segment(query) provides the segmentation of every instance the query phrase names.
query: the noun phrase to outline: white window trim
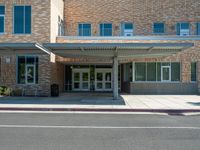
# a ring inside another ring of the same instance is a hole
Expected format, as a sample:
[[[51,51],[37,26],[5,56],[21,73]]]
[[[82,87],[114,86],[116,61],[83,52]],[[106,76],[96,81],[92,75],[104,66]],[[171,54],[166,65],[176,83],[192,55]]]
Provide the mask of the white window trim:
[[[170,66],[161,66],[161,82],[172,82],[171,79],[171,63]],[[169,80],[164,80],[163,77],[163,69],[169,69]]]

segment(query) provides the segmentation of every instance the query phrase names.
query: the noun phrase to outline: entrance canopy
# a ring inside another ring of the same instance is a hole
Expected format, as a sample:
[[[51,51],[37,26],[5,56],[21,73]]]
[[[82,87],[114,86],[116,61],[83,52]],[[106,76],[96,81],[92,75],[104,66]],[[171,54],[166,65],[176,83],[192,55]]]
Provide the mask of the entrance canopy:
[[[117,57],[120,59],[126,58],[149,57],[153,57],[170,55],[191,47],[195,45],[192,43],[46,43],[48,44],[43,44],[44,47],[48,49],[55,54],[64,57],[101,57],[108,58]]]

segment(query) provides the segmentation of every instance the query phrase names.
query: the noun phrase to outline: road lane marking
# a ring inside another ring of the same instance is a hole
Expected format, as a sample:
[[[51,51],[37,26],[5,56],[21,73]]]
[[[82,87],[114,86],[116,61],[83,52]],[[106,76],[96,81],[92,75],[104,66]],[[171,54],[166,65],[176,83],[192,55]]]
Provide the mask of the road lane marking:
[[[200,130],[200,127],[161,127],[157,126],[153,127],[143,127],[131,126],[133,127],[125,126],[52,126],[36,125],[0,125],[0,128],[38,128],[55,129],[181,129],[196,130]]]

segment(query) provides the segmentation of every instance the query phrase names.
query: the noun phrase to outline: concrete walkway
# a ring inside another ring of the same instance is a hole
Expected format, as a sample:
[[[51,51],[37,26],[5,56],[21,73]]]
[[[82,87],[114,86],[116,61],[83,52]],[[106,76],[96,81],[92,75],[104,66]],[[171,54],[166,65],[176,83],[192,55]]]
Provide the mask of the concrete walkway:
[[[66,111],[70,110],[75,111],[82,111],[86,110],[91,111],[137,111],[141,112],[145,111],[150,112],[155,111],[159,112],[166,111],[177,111],[200,112],[200,96],[196,95],[129,95],[121,94],[119,100],[113,100],[112,94],[108,93],[70,93],[66,94],[62,94],[59,98],[45,97],[40,98],[32,97],[0,97],[0,110],[49,110]]]

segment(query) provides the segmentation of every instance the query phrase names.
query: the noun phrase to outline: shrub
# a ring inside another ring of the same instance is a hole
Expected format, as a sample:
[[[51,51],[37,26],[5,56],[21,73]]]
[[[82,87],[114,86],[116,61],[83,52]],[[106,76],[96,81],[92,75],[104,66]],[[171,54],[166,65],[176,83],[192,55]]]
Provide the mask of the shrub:
[[[9,88],[5,86],[0,86],[0,95],[9,96],[11,94],[12,90]]]

